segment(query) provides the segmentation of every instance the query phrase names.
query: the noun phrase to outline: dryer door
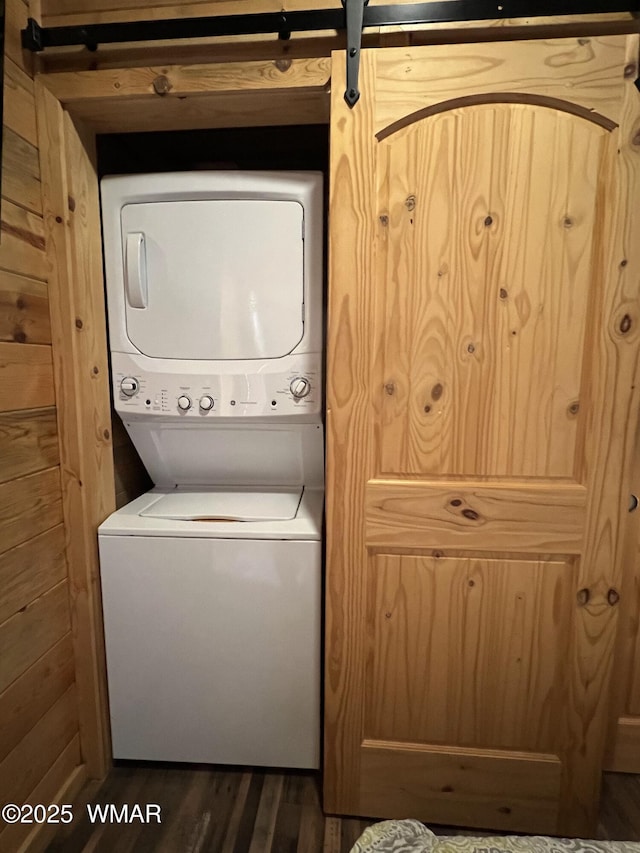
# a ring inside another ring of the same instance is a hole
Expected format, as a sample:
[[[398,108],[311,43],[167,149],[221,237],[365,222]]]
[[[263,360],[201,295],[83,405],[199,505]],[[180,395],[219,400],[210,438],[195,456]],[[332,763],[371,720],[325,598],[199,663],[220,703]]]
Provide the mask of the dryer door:
[[[298,202],[248,199],[222,200],[209,200],[128,204],[121,209],[121,230],[124,266],[127,335],[134,346],[147,356],[158,358],[217,360],[277,359],[291,352],[303,337],[304,284],[303,269],[303,208]]]

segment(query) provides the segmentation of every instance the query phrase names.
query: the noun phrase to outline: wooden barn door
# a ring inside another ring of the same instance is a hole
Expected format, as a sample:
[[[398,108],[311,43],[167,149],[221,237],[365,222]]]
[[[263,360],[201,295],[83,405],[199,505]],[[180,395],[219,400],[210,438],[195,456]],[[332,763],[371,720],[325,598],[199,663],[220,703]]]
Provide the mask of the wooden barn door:
[[[351,111],[342,100],[344,53],[334,57],[331,163],[328,425],[325,807],[326,811],[533,832],[587,835],[594,833],[620,589],[620,551],[628,501],[626,466],[637,420],[640,325],[640,95],[632,84],[638,75],[638,37],[616,37],[374,50],[362,53],[361,99]]]

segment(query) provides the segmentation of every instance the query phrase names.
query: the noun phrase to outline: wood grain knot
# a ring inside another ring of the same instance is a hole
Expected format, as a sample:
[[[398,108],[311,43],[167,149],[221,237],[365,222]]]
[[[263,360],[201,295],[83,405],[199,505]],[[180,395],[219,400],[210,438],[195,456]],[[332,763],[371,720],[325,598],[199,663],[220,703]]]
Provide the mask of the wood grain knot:
[[[607,599],[609,606],[615,606],[619,602],[620,598],[618,591],[613,588],[610,588],[607,593]]]
[[[445,785],[441,787],[441,792],[446,793],[450,793],[454,791],[453,787],[449,785]]]
[[[408,211],[413,211],[416,206],[416,199],[415,195],[409,195],[405,201],[405,205]]]
[[[156,94],[160,96],[164,96],[171,90],[172,86],[168,78],[164,75],[158,75],[153,81],[153,88]]]
[[[576,597],[577,601],[580,606],[585,606],[589,602],[590,598],[590,591],[588,588],[584,588],[579,590]]]
[[[487,227],[491,226],[493,223],[493,219],[491,215],[487,215],[484,220],[484,226]]]
[[[498,808],[498,812],[508,815],[511,814],[512,810],[509,806],[503,806]]]
[[[275,61],[275,65],[278,70],[283,73],[289,70],[293,62],[289,59],[281,58]]]
[[[458,499],[454,499],[450,501],[450,505],[456,507],[461,506],[462,504],[462,500]]]
[[[432,556],[436,559],[440,559],[444,556],[444,552],[443,552],[439,550],[435,550],[432,552]]]
[[[15,305],[17,309],[22,311],[23,310],[27,307],[25,300],[22,296],[18,296],[15,302]]]
[[[623,268],[627,266],[628,265],[628,261],[627,259],[623,259],[620,263],[620,267]]]
[[[428,414],[431,410],[431,405],[427,404],[424,407],[424,412]]]
[[[462,511],[462,515],[466,518],[470,520],[475,521],[479,520],[480,516],[478,512],[470,508],[466,508]]]
[[[581,46],[585,46],[589,44],[590,44],[591,40],[590,38],[578,38],[578,44]]]
[[[83,322],[81,318],[77,317],[75,320],[75,327],[79,330],[83,328]]]
[[[640,146],[640,129],[633,134],[631,141],[631,144],[635,146]]]
[[[624,78],[628,79],[631,78],[635,78],[637,75],[637,67],[635,63],[628,63],[624,68]]]
[[[390,619],[392,615],[392,613],[387,611],[385,614],[385,618]]]
[[[23,329],[19,327],[15,327],[12,337],[14,342],[21,343],[25,343],[27,340],[27,336]]]
[[[96,366],[94,366],[92,370],[92,372],[94,375],[98,375],[99,373],[99,368]]]
[[[392,382],[387,382],[384,386],[385,391],[387,395],[393,395],[395,392],[395,384]]]
[[[503,300],[507,299],[508,295],[508,291],[504,288],[500,288],[499,293],[499,298]]]
[[[629,314],[625,314],[620,323],[619,329],[622,334],[627,334],[630,330],[632,326],[632,319]]]
[[[70,212],[74,212],[76,208],[76,203],[75,199],[71,196],[68,196],[68,208]]]
[[[63,221],[62,217],[58,216],[56,216],[55,219],[56,223],[61,224]]]
[[[564,228],[568,229],[572,228],[574,224],[574,219],[569,216],[565,216],[562,223]]]
[[[569,405],[568,409],[568,413],[571,415],[577,415],[579,411],[580,407],[580,406],[579,402],[574,402]]]
[[[381,225],[386,227],[389,223],[389,219],[388,215],[381,215],[379,218]]]
[[[474,353],[476,348],[474,344],[472,343],[470,343],[467,347],[467,352],[471,354],[473,354]]]
[[[475,586],[475,582],[473,579],[469,579],[468,581],[468,585],[469,587],[473,587]]]
[[[107,441],[110,437],[110,432],[108,429],[104,429],[103,432],[103,436]]]
[[[443,385],[440,383],[436,383],[433,387],[431,392],[431,396],[434,401],[436,401],[440,399],[442,395],[443,391]]]

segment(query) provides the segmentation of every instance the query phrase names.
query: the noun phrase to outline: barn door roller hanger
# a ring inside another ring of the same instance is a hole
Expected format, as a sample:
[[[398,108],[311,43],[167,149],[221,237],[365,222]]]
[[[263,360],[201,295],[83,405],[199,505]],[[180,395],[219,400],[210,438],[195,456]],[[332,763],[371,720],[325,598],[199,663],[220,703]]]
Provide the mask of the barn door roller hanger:
[[[351,108],[356,104],[360,95],[358,83],[362,30],[370,27],[407,26],[423,24],[572,15],[577,16],[607,12],[640,14],[640,0],[435,0],[423,3],[368,6],[368,0],[342,0],[343,7],[310,11],[281,12],[143,21],[56,27],[42,27],[32,18],[28,18],[27,27],[21,32],[23,48],[37,53],[51,47],[83,45],[90,50],[96,50],[99,45],[105,44],[275,33],[282,39],[289,39],[292,32],[327,30],[347,31],[347,83],[345,99]]]

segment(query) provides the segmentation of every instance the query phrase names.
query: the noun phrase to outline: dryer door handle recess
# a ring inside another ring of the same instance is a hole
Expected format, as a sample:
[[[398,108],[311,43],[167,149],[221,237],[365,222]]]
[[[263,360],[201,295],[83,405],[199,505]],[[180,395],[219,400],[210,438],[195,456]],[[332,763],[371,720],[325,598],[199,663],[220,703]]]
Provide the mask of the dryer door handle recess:
[[[129,305],[134,308],[143,309],[147,308],[147,280],[145,238],[143,233],[136,232],[127,234],[126,241],[125,274],[126,295]]]

